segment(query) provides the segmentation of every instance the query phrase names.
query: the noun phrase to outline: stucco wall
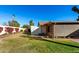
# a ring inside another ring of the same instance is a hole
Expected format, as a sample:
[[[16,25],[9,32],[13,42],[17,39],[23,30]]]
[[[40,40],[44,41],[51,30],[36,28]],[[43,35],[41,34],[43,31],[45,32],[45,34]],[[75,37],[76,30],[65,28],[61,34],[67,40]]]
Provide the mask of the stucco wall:
[[[79,29],[79,25],[75,25],[77,24],[73,25],[54,25],[54,36],[66,36]]]
[[[41,33],[47,34],[46,33],[46,26],[42,26],[41,29]]]

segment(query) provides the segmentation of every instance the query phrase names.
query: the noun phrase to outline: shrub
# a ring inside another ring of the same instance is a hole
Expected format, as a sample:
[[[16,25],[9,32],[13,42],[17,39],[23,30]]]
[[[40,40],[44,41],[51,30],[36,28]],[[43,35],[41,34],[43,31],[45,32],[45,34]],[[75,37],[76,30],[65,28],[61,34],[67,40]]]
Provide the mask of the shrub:
[[[15,28],[15,31],[18,32],[19,32],[19,28]]]
[[[6,32],[11,33],[13,32],[14,28],[7,27],[6,30]]]

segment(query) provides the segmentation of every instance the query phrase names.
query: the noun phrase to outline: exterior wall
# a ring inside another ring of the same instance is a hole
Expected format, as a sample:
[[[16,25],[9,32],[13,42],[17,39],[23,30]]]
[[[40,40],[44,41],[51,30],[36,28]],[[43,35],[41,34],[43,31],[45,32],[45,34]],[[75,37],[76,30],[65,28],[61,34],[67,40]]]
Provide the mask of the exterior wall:
[[[73,25],[69,24],[71,25],[67,24],[68,25],[63,24],[65,25],[54,25],[54,35],[55,37],[59,36],[57,37],[62,37],[67,36],[72,33],[79,29],[79,25],[75,24],[76,25],[71,24]]]
[[[41,33],[41,28],[40,28],[36,26],[31,26],[31,34],[34,35],[39,35],[37,34]]]
[[[46,26],[48,30],[47,31],[47,36],[49,36],[51,38],[55,37],[54,36],[54,26],[55,25],[51,24],[47,26]]]
[[[47,34],[45,33],[47,33],[46,30],[46,26],[42,26],[41,29],[41,33]]]
[[[3,29],[0,33],[0,35],[2,35],[8,32],[6,32],[6,27],[5,26],[1,26],[0,24],[1,29],[2,27]]]
[[[54,37],[54,31],[53,24],[48,24],[50,25],[45,25],[41,27],[41,33],[43,33],[47,36],[50,37]]]
[[[54,37],[54,25],[51,24],[50,27],[50,34],[51,32],[50,37]]]

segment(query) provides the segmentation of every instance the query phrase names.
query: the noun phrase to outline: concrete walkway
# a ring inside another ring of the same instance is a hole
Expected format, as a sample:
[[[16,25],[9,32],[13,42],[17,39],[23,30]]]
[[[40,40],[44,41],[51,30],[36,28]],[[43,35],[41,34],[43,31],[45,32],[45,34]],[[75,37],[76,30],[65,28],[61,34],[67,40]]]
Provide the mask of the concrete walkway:
[[[75,42],[79,42],[79,39],[70,39]]]

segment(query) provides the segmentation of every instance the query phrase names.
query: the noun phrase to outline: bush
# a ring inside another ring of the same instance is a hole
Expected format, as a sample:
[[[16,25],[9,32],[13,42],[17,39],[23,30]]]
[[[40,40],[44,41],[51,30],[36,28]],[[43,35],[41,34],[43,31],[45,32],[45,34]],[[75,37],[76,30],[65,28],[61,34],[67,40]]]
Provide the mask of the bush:
[[[18,32],[19,32],[19,28],[15,28],[15,31]]]
[[[13,32],[14,28],[7,27],[6,30],[6,32],[11,33]]]
[[[30,36],[31,32],[30,29],[26,28],[24,31],[24,34],[29,34]]]

